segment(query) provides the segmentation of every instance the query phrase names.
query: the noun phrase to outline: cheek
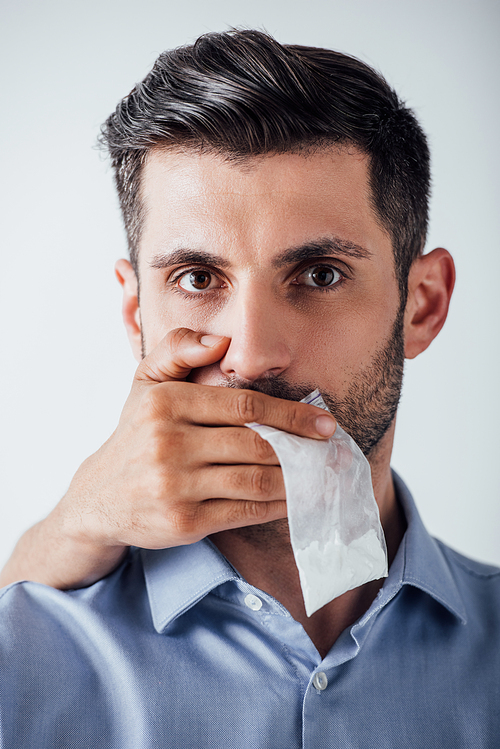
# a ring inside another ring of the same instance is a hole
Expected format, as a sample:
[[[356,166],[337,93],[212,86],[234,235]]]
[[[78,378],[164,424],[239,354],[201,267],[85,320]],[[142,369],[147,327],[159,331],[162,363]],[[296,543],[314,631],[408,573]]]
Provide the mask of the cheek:
[[[300,333],[292,344],[295,350],[295,360],[299,377],[311,381],[313,377],[319,387],[342,388],[349,385],[353,377],[371,364],[376,353],[389,338],[392,330],[390,318],[386,320],[374,314],[370,315],[351,314],[346,315],[336,314],[322,315],[302,326]]]
[[[207,305],[195,300],[188,303],[171,292],[167,293],[160,284],[150,284],[141,288],[140,303],[140,310],[142,330],[148,352],[157,346],[160,341],[172,330],[183,327],[202,333],[217,333],[218,305]]]

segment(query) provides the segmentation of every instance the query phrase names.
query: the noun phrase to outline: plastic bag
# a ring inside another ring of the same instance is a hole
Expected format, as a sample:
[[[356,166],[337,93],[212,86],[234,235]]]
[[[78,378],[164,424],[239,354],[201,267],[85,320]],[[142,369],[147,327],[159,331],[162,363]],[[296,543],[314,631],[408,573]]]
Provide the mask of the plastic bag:
[[[246,424],[272,445],[280,462],[284,478],[291,543],[299,573],[306,611],[309,616],[336,597],[369,581],[387,576],[388,570],[386,543],[372,486],[370,465],[353,439],[338,424],[335,434],[327,441],[299,437],[262,424]],[[318,390],[302,400],[328,410]]]

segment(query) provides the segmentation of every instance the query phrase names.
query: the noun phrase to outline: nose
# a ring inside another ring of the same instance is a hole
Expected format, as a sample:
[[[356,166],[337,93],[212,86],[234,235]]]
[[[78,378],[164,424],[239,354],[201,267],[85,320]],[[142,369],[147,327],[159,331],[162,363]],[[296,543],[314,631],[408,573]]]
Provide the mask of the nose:
[[[229,376],[235,376],[250,382],[266,377],[279,375],[289,367],[292,355],[285,339],[285,331],[282,324],[286,316],[280,314],[280,305],[272,297],[264,298],[248,289],[246,292],[240,291],[237,298],[227,310],[226,335],[231,338],[231,343],[219,366],[222,372]]]

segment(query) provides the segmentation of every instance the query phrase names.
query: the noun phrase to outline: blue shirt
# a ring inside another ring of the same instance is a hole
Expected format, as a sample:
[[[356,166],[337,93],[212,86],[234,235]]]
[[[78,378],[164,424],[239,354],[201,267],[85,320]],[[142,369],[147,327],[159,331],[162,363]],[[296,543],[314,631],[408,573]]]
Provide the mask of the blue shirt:
[[[325,749],[486,748],[500,747],[500,570],[466,559],[427,535],[406,486],[395,476],[398,495],[409,526],[382,589],[367,612],[341,635],[323,661],[300,624],[275,599],[246,583],[209,541],[161,551],[133,550],[117,571],[87,589],[62,592],[34,583],[17,583],[2,590],[0,602],[0,746],[6,749],[85,749],[202,748]]]

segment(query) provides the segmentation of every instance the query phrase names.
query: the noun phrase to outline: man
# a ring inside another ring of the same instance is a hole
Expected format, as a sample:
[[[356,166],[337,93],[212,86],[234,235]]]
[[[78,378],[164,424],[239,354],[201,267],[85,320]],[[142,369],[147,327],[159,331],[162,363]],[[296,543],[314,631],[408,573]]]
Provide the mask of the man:
[[[499,736],[498,681],[500,571],[468,560],[427,536],[405,484],[389,470],[404,359],[425,351],[445,322],[454,281],[453,260],[443,248],[424,254],[430,162],[425,138],[416,120],[378,74],[357,60],[330,51],[296,46],[284,47],[260,32],[243,31],[203,36],[194,45],[161,55],[150,74],[122,101],[103,129],[103,140],[111,154],[132,258],[115,267],[124,291],[123,318],[139,367],[118,427],[102,448],[82,465],[57,509],[23,538],[4,574],[4,582],[25,577],[63,588],[89,586],[65,592],[31,582],[7,586],[1,597],[2,738],[5,746],[174,747],[493,747]],[[370,462],[373,486],[387,543],[390,576],[352,589],[307,617],[289,537],[282,472],[272,448],[244,424],[255,420],[316,441],[331,437],[336,425],[328,414],[297,401],[318,387],[339,424],[355,439]]]

